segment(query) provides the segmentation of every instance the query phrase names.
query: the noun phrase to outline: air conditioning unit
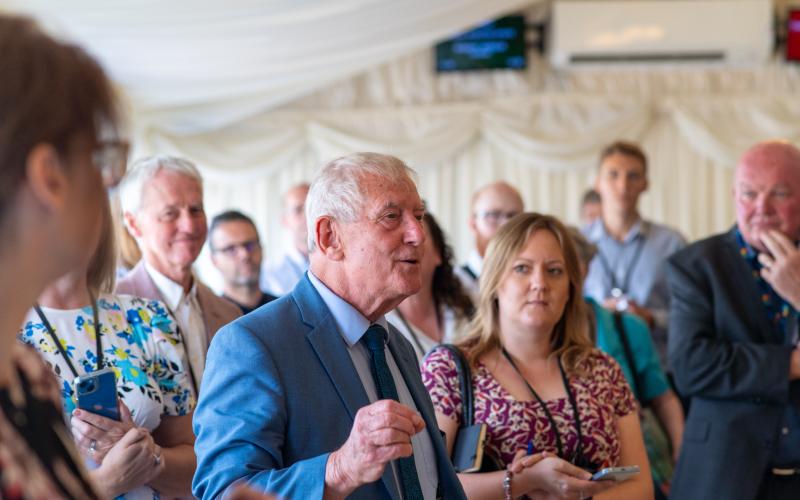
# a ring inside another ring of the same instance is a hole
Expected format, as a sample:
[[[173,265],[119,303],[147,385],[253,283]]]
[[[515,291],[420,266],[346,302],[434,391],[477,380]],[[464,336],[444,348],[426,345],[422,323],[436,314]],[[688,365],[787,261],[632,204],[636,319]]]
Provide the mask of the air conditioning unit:
[[[574,1],[556,0],[553,5],[550,51],[550,61],[557,66],[561,66],[589,63],[647,63],[692,61],[707,62],[719,61],[736,64],[753,64],[768,61],[773,43],[773,8],[770,0],[578,0]]]

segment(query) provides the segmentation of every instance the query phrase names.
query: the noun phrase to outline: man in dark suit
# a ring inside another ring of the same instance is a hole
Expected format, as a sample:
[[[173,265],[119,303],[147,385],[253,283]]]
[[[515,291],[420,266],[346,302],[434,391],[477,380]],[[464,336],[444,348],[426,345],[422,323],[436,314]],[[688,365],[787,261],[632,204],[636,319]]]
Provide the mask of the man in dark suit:
[[[412,346],[386,321],[383,315],[421,287],[420,263],[425,235],[421,223],[424,207],[411,176],[412,171],[397,158],[373,153],[360,153],[332,161],[324,167],[312,185],[306,204],[309,233],[310,269],[293,291],[223,328],[212,340],[198,408],[194,420],[198,466],[193,483],[193,494],[204,499],[225,495],[236,482],[246,481],[251,487],[286,498],[423,499],[463,499],[463,492],[450,463]]]
[[[800,350],[797,346],[800,299],[800,253],[797,242],[800,238],[800,150],[785,142],[767,142],[755,145],[742,156],[735,175],[734,193],[738,224],[728,232],[700,241],[675,254],[669,261],[668,276],[672,299],[669,329],[669,356],[678,390],[692,400],[684,434],[684,440],[670,496],[680,499],[800,499]]]

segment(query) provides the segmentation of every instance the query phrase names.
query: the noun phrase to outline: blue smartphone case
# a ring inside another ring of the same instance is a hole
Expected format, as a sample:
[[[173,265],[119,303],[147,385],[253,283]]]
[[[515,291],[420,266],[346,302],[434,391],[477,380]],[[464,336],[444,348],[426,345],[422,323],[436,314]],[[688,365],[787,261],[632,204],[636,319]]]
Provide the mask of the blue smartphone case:
[[[118,421],[120,420],[117,398],[115,374],[110,368],[103,368],[103,369],[77,377],[74,382],[74,386],[77,397],[78,408],[96,414]]]

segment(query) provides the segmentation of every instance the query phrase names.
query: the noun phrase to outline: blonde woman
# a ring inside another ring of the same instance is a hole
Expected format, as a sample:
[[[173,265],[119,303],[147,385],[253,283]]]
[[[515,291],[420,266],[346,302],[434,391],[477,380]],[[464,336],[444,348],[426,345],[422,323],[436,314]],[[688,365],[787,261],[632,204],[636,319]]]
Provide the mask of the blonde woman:
[[[39,297],[37,305],[28,314],[19,335],[21,340],[37,349],[58,378],[64,410],[70,420],[73,437],[91,469],[91,476],[105,498],[149,499],[190,494],[190,482],[195,469],[191,420],[195,397],[186,365],[182,339],[175,326],[175,322],[164,304],[156,301],[108,293],[113,289],[115,270],[115,251],[110,210],[106,199],[102,222],[90,237],[95,244],[94,253],[84,257],[74,269],[48,286]],[[103,368],[114,370],[122,420],[117,421],[77,408],[73,379]]]
[[[528,212],[514,217],[499,230],[488,247],[480,284],[480,298],[477,314],[466,337],[458,345],[471,365],[476,423],[487,423],[486,452],[508,469],[504,471],[466,474],[459,476],[469,499],[516,498],[525,495],[532,498],[652,499],[653,493],[646,453],[640,431],[635,400],[617,363],[593,347],[589,338],[579,261],[568,231],[556,218]],[[449,351],[437,347],[426,359],[422,367],[423,379],[433,399],[439,427],[445,432],[451,453],[463,410],[454,358]],[[609,466],[639,465],[641,473],[618,485],[610,481],[590,481],[591,472]]]

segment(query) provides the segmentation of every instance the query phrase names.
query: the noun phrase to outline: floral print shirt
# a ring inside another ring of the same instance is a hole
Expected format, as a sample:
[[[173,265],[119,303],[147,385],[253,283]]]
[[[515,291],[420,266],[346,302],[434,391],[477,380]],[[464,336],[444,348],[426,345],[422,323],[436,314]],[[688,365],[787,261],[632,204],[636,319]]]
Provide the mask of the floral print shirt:
[[[118,396],[131,411],[134,423],[151,431],[160,425],[161,415],[177,416],[186,415],[194,409],[195,397],[186,367],[186,358],[182,340],[176,329],[176,323],[162,302],[123,295],[101,295],[97,301],[104,361],[116,374]],[[97,367],[95,328],[91,306],[72,310],[41,308],[80,375],[94,371]],[[73,386],[74,376],[37,313],[33,309],[28,314],[19,335],[21,340],[37,349],[56,374],[60,382],[65,414],[69,415],[76,407],[76,397]]]
[[[637,404],[618,364],[608,355],[594,349],[580,368],[591,376],[569,378],[570,389],[576,398],[581,425],[583,458],[598,468],[617,466],[621,450],[616,424],[617,419],[637,410]],[[546,414],[536,400],[518,401],[498,382],[484,364],[479,361],[472,372],[475,423],[487,423],[486,453],[499,460],[505,466],[510,463],[518,450],[527,448],[530,440],[535,452],[547,451],[557,455],[556,438]],[[452,352],[442,348],[436,348],[426,358],[421,368],[423,381],[430,394],[436,411],[461,423],[462,401],[456,367]],[[578,438],[572,408],[567,397],[544,401],[556,424],[564,446],[564,457],[567,461],[576,454]]]

